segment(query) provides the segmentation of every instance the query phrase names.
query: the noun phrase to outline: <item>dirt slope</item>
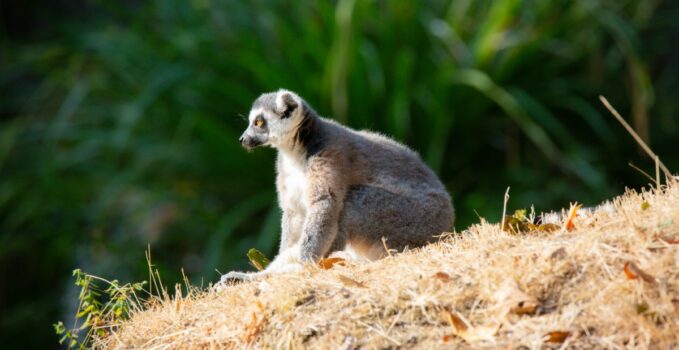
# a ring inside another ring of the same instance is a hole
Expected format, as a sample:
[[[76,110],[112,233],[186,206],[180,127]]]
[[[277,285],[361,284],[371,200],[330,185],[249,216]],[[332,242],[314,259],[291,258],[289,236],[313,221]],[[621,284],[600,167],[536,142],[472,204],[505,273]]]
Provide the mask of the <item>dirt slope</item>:
[[[329,348],[333,349],[428,348],[679,348],[679,185],[673,184],[661,192],[628,193],[613,200],[614,210],[598,212],[574,219],[573,231],[537,232],[515,235],[502,232],[497,224],[481,223],[463,232],[445,237],[440,243],[370,263],[350,263],[325,270],[312,266],[302,273],[269,277],[263,281],[231,286],[219,292],[193,289],[189,294],[155,302],[103,338],[94,339],[96,348],[192,349],[197,348]]]

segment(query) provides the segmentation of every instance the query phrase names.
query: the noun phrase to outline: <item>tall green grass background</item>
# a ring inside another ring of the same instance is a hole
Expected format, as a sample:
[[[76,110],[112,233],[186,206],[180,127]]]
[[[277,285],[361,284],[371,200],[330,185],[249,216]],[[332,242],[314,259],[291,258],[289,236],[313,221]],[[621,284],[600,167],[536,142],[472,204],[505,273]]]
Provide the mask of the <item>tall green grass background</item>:
[[[180,280],[182,269],[193,283],[205,285],[218,279],[218,272],[247,268],[245,252],[253,246],[273,257],[277,248],[280,213],[275,199],[273,150],[243,151],[238,142],[251,102],[261,93],[284,87],[298,92],[322,114],[355,128],[367,128],[389,135],[413,147],[439,175],[452,195],[457,212],[456,231],[480,220],[499,221],[506,187],[511,186],[509,210],[534,205],[537,210],[558,209],[575,200],[590,205],[651,181],[629,166],[630,162],[654,176],[654,165],[600,104],[596,96],[605,94],[674,172],[679,168],[679,53],[679,4],[672,0],[388,1],[243,1],[211,0],[85,1],[19,1],[0,5],[0,280],[0,333],[7,348],[24,347],[49,348],[58,346],[50,324],[72,312],[76,298],[69,272],[76,267],[112,279],[135,281],[148,277],[144,251],[150,244],[153,261],[168,285]]]

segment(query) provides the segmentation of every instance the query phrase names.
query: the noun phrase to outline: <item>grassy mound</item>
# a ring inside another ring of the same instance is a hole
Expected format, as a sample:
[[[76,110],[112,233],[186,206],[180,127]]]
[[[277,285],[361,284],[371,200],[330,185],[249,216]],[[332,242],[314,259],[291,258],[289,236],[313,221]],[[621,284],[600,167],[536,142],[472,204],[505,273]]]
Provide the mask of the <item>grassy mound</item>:
[[[310,267],[302,273],[272,276],[262,281],[230,286],[218,292],[191,288],[187,295],[152,299],[146,310],[133,313],[130,319],[94,341],[95,348],[149,348],[158,349],[227,347],[232,348],[398,348],[534,348],[555,347],[598,348],[679,348],[679,185],[672,184],[661,191],[631,192],[613,200],[614,210],[601,210],[574,218],[572,230],[560,229],[553,232],[536,231],[520,234],[503,232],[498,225],[482,222],[461,233],[448,235],[436,244],[369,263],[350,262],[327,269]]]

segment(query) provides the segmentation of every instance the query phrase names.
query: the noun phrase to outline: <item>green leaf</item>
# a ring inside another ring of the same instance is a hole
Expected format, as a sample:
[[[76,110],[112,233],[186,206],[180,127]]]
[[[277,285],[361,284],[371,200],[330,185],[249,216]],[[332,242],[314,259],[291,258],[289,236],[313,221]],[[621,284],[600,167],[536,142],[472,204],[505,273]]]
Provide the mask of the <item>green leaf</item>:
[[[514,211],[513,217],[520,221],[525,222],[527,219],[526,214],[527,210],[525,209],[519,209]]]
[[[90,313],[94,310],[94,305],[89,305],[84,309],[79,312],[76,316],[78,318],[80,318]]]
[[[269,264],[270,260],[265,257],[265,255],[258,250],[254,248],[252,248],[248,251],[247,255],[249,259],[251,264],[259,271],[261,271],[265,269]]]
[[[62,321],[58,321],[60,322],[53,324],[54,330],[55,328],[55,333],[59,335],[63,334],[66,330],[64,325]]]

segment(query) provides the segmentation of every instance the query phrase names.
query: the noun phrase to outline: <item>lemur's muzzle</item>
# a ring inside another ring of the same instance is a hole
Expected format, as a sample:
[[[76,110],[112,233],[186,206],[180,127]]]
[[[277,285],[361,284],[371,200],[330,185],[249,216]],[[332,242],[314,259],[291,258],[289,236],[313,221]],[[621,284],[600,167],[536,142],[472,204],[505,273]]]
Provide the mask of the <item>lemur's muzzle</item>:
[[[259,140],[255,138],[246,135],[239,137],[239,143],[246,148],[251,149],[258,146],[262,144],[263,143]]]

